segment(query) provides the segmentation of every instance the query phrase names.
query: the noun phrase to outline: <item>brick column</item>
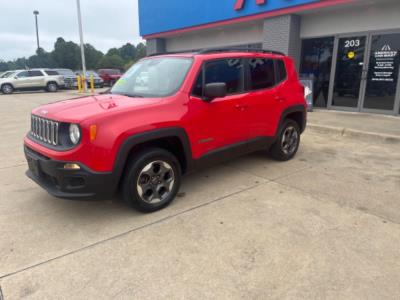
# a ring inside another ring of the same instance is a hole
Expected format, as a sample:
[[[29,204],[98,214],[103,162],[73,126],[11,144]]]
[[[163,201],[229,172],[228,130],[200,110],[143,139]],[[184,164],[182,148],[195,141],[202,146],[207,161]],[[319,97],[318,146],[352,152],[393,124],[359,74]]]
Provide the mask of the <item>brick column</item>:
[[[301,17],[296,15],[284,15],[281,16],[270,18],[264,20],[263,31],[263,48],[266,49],[284,52],[286,54],[290,56],[294,59],[296,63],[296,67],[299,68],[299,64],[301,51],[300,26],[301,26]]]
[[[157,53],[165,53],[166,51],[166,44],[165,40],[160,38],[155,38],[157,39],[151,39],[147,40],[146,44],[147,48],[147,55],[149,55]]]

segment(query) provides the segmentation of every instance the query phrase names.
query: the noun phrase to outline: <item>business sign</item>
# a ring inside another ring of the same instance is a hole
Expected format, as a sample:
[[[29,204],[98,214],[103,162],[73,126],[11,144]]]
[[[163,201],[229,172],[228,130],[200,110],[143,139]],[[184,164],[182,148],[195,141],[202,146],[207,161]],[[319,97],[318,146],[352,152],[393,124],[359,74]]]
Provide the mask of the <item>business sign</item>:
[[[277,11],[315,3],[329,3],[328,1],[314,0],[189,0],[139,0],[140,35],[146,36],[205,25],[232,20],[233,21],[241,18],[260,15],[265,13]]]
[[[373,69],[373,75],[371,80],[377,82],[395,82],[395,69],[397,72],[396,63],[396,58],[398,54],[398,51],[392,48],[389,44],[385,44],[382,48],[374,52],[374,57],[372,69]]]

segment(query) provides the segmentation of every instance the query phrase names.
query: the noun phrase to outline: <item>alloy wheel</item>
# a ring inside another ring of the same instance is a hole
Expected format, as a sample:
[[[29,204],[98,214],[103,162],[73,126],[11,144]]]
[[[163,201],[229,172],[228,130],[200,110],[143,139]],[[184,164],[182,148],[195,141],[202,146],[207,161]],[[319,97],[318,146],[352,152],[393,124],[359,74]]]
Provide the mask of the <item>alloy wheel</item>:
[[[283,151],[285,155],[289,155],[293,154],[296,150],[298,145],[299,139],[299,134],[295,127],[291,126],[288,126],[283,133],[281,144],[282,150]]]
[[[170,195],[175,183],[175,176],[174,171],[172,167],[169,163],[159,160],[152,162],[148,164],[143,168],[139,174],[136,186],[138,194],[142,200],[148,203],[153,204],[159,203],[163,201]]]

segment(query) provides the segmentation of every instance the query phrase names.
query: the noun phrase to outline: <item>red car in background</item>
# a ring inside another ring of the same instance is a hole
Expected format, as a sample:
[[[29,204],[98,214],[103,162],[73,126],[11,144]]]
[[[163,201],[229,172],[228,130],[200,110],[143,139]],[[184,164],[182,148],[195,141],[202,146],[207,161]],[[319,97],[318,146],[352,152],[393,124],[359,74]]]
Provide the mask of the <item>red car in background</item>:
[[[113,86],[116,81],[119,80],[122,76],[122,74],[120,70],[118,69],[99,69],[97,72],[104,82],[104,85]]]

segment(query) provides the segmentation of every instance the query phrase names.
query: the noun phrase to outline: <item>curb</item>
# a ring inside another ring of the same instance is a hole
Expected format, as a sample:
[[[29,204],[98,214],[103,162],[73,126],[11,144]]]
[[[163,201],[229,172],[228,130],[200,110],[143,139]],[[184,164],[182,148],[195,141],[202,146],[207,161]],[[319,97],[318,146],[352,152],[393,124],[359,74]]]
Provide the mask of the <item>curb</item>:
[[[352,129],[337,127],[321,125],[311,123],[307,124],[307,128],[315,132],[325,134],[332,134],[339,135],[345,137],[356,138],[364,141],[371,142],[377,142],[395,144],[400,144],[400,136],[383,134],[379,133],[363,131]]]

